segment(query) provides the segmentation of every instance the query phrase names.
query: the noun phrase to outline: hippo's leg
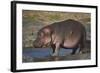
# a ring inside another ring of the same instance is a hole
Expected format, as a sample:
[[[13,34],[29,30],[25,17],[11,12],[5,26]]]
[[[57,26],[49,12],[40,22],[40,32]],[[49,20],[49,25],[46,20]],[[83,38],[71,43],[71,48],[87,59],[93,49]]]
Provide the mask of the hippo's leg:
[[[51,45],[52,49],[53,54],[55,51],[55,45]]]
[[[59,54],[60,44],[58,43],[55,44],[55,49],[53,49],[53,53],[52,56],[58,56]]]
[[[72,51],[71,55],[77,54],[76,53],[76,52],[78,48],[74,48]]]
[[[78,44],[80,45],[76,47],[78,48],[73,48],[72,53],[70,54],[74,55],[74,54],[78,53],[82,54],[83,52],[84,46],[82,42],[81,44]],[[79,52],[77,52],[77,51],[78,51]]]
[[[84,43],[80,44],[79,48],[80,47],[79,53],[82,54],[83,53],[84,45],[83,44]]]
[[[83,50],[85,49],[86,43],[85,45],[86,41],[86,32],[84,32],[84,35],[81,40],[79,45],[80,49],[79,52],[80,54],[84,53]]]

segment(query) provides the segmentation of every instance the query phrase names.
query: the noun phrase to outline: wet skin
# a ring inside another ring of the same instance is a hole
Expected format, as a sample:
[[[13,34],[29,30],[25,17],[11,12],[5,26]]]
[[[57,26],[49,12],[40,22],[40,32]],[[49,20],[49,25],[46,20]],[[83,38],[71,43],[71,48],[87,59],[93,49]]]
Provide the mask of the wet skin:
[[[44,27],[38,31],[36,40],[35,40],[33,44],[34,44],[34,47],[39,48],[50,46],[52,47],[53,52],[52,56],[58,56],[59,54],[60,47],[61,48],[69,48],[73,49],[72,54],[76,54],[75,53],[78,47],[79,49],[80,47],[80,51],[78,52],[82,52],[83,48],[84,50],[86,34],[85,27],[79,22],[74,20],[68,19],[70,20],[66,20],[61,22],[57,22],[50,25]]]

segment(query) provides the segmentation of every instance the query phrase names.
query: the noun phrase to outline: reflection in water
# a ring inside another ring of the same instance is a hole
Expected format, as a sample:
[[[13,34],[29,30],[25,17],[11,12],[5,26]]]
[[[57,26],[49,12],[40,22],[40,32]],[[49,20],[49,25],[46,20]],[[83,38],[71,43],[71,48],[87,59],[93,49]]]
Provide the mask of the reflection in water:
[[[45,49],[41,48],[33,48],[35,49],[29,48],[25,48],[27,49],[23,49],[23,55],[26,56],[34,57],[38,58],[42,58],[52,55],[52,49],[48,48],[43,48]],[[60,49],[59,55],[62,56],[66,55],[71,53],[73,51],[70,49]]]
[[[81,55],[82,54],[78,54],[78,53],[74,55],[70,55],[70,54],[72,51],[72,49],[60,49],[59,56],[54,56],[56,57],[51,56],[52,52],[52,50],[48,48],[35,48],[37,49],[33,48],[35,49],[29,48],[24,48],[23,51],[23,62],[41,62],[50,61],[54,61],[67,60],[75,60],[86,59],[90,59],[90,53],[86,53]]]

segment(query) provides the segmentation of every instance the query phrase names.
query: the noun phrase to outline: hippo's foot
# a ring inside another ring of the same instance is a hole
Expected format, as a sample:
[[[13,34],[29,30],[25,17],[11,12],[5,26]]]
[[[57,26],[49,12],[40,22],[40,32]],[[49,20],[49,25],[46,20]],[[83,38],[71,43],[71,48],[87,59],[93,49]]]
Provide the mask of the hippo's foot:
[[[82,50],[81,52],[80,50],[79,54],[83,54]]]
[[[59,56],[57,53],[53,53],[52,56]]]

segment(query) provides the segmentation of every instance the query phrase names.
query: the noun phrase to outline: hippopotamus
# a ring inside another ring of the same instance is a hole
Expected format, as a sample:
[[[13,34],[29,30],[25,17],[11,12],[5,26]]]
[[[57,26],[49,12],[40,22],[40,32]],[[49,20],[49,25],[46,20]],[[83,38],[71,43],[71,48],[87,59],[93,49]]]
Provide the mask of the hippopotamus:
[[[51,46],[53,52],[52,56],[59,56],[59,50],[62,48],[68,49],[72,49],[72,53],[70,54],[75,54],[75,53],[78,48],[81,49],[78,51],[82,53],[82,49],[83,50],[85,45],[86,31],[84,25],[78,21],[70,19],[67,20],[65,20],[60,22],[56,22],[49,25],[45,26],[38,31],[37,36],[33,43],[35,48],[41,48],[49,46],[47,45]]]

